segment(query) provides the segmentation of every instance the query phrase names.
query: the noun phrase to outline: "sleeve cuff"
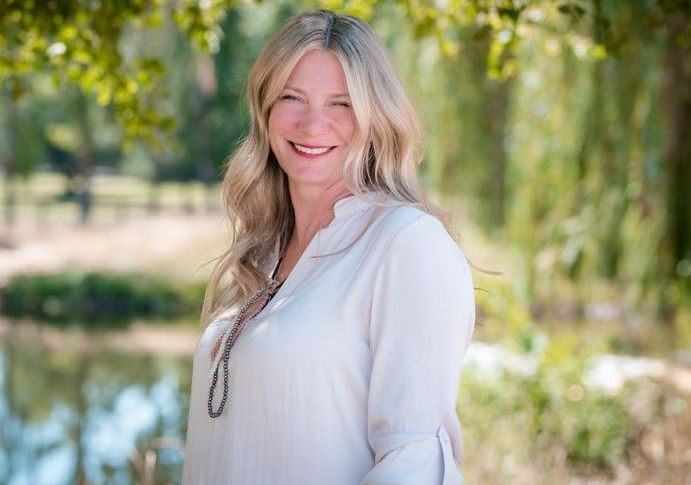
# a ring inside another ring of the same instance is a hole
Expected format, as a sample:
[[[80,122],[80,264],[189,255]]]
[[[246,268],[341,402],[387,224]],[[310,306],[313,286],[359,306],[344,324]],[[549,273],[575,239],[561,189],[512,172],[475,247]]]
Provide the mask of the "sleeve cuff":
[[[424,475],[442,477],[440,485],[461,485],[463,481],[462,474],[454,457],[450,437],[444,427],[440,425],[435,434],[425,433],[388,433],[375,438],[375,468],[378,472],[377,476],[385,475],[390,478],[398,475],[395,470],[388,470],[386,458],[388,454],[397,450],[402,453],[405,447],[411,451],[417,445],[422,445],[426,448],[432,443],[429,443],[425,447],[423,441],[436,440],[441,454],[441,461],[443,468],[440,475],[439,470],[417,470],[420,476]],[[370,475],[361,484],[373,485],[380,482]],[[426,468],[423,463],[430,464],[433,460],[427,460],[420,456],[413,458],[420,460],[420,465]],[[409,477],[400,476],[400,480],[394,480],[398,484],[409,483]],[[394,483],[386,479],[386,483]],[[387,468],[387,473],[381,468]]]
[[[463,481],[463,477],[458,464],[457,463],[454,458],[453,452],[449,435],[444,427],[440,426],[437,431],[437,436],[441,446],[444,470],[443,475],[442,485],[461,485]]]

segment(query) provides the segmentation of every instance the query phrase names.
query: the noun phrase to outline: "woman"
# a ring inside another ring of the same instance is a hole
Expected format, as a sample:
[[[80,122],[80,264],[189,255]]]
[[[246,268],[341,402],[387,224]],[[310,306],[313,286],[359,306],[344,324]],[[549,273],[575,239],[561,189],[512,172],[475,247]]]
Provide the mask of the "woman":
[[[455,406],[462,357],[473,333],[474,311],[472,276],[463,254],[422,198],[416,177],[418,129],[415,114],[379,40],[366,24],[352,17],[317,10],[292,18],[262,51],[249,76],[248,93],[252,121],[249,134],[230,161],[223,185],[234,234],[232,246],[218,261],[206,295],[202,319],[208,323],[196,349],[183,480],[187,484],[293,485],[318,484],[460,484],[461,432]]]

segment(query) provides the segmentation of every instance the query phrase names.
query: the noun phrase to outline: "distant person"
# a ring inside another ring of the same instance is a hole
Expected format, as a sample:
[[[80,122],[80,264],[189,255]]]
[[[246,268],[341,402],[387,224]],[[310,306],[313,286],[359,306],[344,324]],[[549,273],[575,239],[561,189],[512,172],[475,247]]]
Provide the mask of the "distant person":
[[[295,16],[264,48],[251,71],[247,87],[251,121],[250,132],[231,158],[222,186],[234,234],[230,247],[219,259],[206,292],[202,319],[207,325],[196,347],[183,482],[189,484],[277,485],[458,484],[463,480],[459,467],[462,449],[461,431],[455,408],[462,359],[474,329],[475,308],[470,267],[461,251],[422,194],[416,174],[421,136],[414,110],[381,42],[366,24],[355,18],[321,10]]]

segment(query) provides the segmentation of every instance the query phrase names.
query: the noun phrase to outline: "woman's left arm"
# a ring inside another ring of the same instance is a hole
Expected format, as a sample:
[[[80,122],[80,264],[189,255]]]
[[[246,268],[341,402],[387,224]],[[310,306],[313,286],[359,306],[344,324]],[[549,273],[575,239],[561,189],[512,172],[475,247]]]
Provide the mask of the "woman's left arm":
[[[375,455],[375,464],[362,480],[361,485],[405,484],[426,485],[458,485],[463,481],[459,466],[462,450],[462,435],[455,408],[460,376],[461,362],[472,335],[475,315],[472,279],[469,266],[460,249],[437,220],[426,214],[402,228],[394,238],[376,276],[370,321],[370,342],[372,365],[368,402],[368,441]]]

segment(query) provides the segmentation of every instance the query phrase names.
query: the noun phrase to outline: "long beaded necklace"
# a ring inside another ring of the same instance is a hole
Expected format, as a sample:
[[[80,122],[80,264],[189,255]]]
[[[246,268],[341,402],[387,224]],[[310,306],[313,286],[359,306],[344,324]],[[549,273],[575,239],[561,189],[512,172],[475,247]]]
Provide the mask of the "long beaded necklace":
[[[261,300],[261,304],[257,308],[253,315],[248,318],[248,322],[258,314],[268,303],[280,288],[285,280],[279,277],[279,273],[284,260],[285,253],[283,253],[280,258],[275,270],[270,279],[267,287],[256,292],[241,308],[229,329],[224,332],[219,340],[220,344],[223,348],[223,352],[215,357],[212,365],[213,371],[209,392],[207,409],[210,417],[215,418],[221,415],[228,399],[229,389],[229,358],[231,349],[241,330],[244,317],[252,306]],[[223,368],[223,391],[220,403],[218,409],[214,411],[213,406],[213,400],[219,376],[219,371],[222,364]]]
[[[254,318],[267,304],[280,288],[284,280],[280,281],[272,276],[267,287],[256,292],[242,307],[235,318],[229,332],[227,331],[223,334],[220,341],[224,343],[220,359],[216,358],[213,363],[214,371],[211,377],[208,400],[208,413],[211,418],[219,417],[222,413],[228,398],[229,364],[229,358],[231,349],[238,336],[244,317],[252,306],[262,300],[253,316],[248,319]],[[223,389],[221,401],[217,410],[213,410],[213,400],[219,376],[219,368],[223,365]],[[276,272],[278,272],[278,266]]]

